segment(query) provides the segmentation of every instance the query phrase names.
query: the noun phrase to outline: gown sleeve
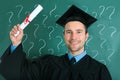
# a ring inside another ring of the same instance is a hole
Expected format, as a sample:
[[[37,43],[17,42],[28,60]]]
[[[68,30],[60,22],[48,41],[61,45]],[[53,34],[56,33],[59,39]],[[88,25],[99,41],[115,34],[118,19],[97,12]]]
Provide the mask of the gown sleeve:
[[[32,80],[34,78],[38,78],[38,75],[40,78],[39,74],[38,69],[41,69],[37,67],[41,65],[36,61],[32,61],[32,62],[26,59],[26,57],[25,53],[24,53],[22,48],[22,44],[21,43],[11,55],[10,52],[10,45],[8,48],[2,56],[1,58],[0,69],[0,75],[2,75],[5,79],[10,80]]]
[[[110,73],[105,65],[104,64],[100,71],[100,78],[98,79],[103,80],[112,80]]]

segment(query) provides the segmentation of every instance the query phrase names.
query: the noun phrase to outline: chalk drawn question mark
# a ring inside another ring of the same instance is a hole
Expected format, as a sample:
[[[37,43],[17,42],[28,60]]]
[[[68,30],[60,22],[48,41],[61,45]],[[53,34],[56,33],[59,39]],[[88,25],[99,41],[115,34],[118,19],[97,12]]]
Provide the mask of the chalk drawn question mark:
[[[28,36],[27,34],[26,34],[24,34],[25,38],[22,43],[24,48],[24,44],[26,40],[27,42]]]
[[[97,27],[102,27],[100,31],[99,32],[100,35],[103,35],[103,33],[102,33],[105,28],[105,25],[101,24],[98,24]]]
[[[105,9],[108,10],[108,9],[112,10],[111,14],[109,16],[110,21],[112,18],[111,19],[112,15],[115,13],[115,7],[111,6],[110,6]]]
[[[10,14],[9,21],[9,23],[13,22],[11,20],[14,14],[11,10],[10,12],[7,13]]]
[[[117,29],[113,26],[109,27],[114,30],[113,31],[111,34],[112,39],[113,37],[113,36],[117,31]]]
[[[45,21],[49,18],[48,17],[47,15],[42,15],[45,17],[42,22],[43,25],[45,25]]]
[[[50,26],[47,28],[50,29],[51,28],[52,29],[49,34],[49,39],[51,39],[51,35],[54,31],[54,27]]]
[[[58,17],[59,18],[61,16],[56,14],[54,17],[57,18]],[[57,22],[55,27],[58,28],[58,25]]]
[[[109,50],[111,54],[109,55],[107,59],[108,59],[109,62],[111,62],[111,59],[110,58],[114,55],[115,51],[111,49],[108,49],[108,52]]]
[[[106,42],[107,40],[103,38],[100,40],[103,40],[101,44],[100,45],[101,48],[103,48],[103,46]]]
[[[56,3],[55,6],[49,13],[50,17],[52,14],[56,9]]]
[[[92,50],[93,54],[94,53],[96,54],[92,57],[95,58],[99,55],[98,50]]]
[[[39,42],[43,41],[41,42],[43,42],[43,46],[41,48],[40,46],[39,52],[39,56],[41,56],[42,52],[41,54],[41,50],[46,46],[46,41],[44,39],[40,39]]]
[[[22,5],[18,5],[15,7],[20,7],[20,9],[18,13],[18,18],[19,18],[21,13],[23,9],[23,6]]]
[[[86,46],[88,46],[88,44],[93,38],[92,34],[91,36],[90,34],[89,37],[87,41],[86,42]]]
[[[31,55],[30,54],[31,49],[34,47],[34,42],[30,42],[31,46],[28,50],[28,52],[27,56]]]
[[[34,32],[34,36],[36,39],[36,36],[37,38],[36,33],[39,27],[39,24],[34,24],[36,27],[37,25],[37,27]]]
[[[100,18],[105,10],[105,6],[102,5],[98,7],[101,9],[102,9],[99,16]]]
[[[60,36],[56,36],[56,38],[60,39],[60,42],[57,44],[57,48],[59,52],[60,50],[60,46],[63,41],[62,37]]]

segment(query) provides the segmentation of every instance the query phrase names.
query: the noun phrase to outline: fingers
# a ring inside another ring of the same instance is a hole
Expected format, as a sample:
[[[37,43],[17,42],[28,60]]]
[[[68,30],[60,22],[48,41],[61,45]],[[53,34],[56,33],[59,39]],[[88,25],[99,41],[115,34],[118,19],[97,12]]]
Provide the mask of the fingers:
[[[23,30],[21,29],[19,24],[17,25],[15,25],[10,32],[10,38],[12,42],[12,45],[16,45],[15,46],[20,44],[22,40],[24,33],[23,35]],[[19,32],[19,34],[17,36],[16,34]]]
[[[19,32],[18,26],[16,25],[12,28],[11,32],[12,34],[16,34],[17,32],[18,30]]]
[[[16,24],[18,25],[14,26],[17,31],[23,30],[20,28],[20,24]]]
[[[14,35],[18,33],[18,32],[22,32],[22,29],[21,29],[19,24],[18,24],[14,26],[10,32],[11,35]]]

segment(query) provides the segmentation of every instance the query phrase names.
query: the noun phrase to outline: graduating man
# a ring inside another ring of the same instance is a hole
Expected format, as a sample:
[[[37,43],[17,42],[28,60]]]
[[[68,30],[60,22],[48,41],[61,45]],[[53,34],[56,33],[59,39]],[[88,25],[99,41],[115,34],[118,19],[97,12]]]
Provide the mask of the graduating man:
[[[12,42],[12,45],[10,45],[1,58],[0,70],[0,74],[6,78],[8,80],[112,80],[109,72],[106,66],[87,55],[84,45],[87,40],[89,35],[88,36],[87,28],[97,20],[77,7],[73,5],[57,20],[57,22],[56,23],[64,27],[64,39],[68,48],[69,52],[64,55],[60,56],[48,55],[42,56],[34,60],[27,60],[24,52],[22,48],[22,43],[23,33],[24,35],[22,28],[21,30],[19,25],[18,25],[13,28],[10,33],[10,38]],[[16,37],[17,36],[13,36],[18,32],[16,31],[20,31],[20,34]]]

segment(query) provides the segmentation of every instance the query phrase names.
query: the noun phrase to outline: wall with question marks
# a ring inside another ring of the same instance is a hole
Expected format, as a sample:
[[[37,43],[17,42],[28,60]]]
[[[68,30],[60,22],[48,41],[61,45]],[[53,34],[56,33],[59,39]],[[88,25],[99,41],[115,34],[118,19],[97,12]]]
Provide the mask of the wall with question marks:
[[[36,58],[43,55],[48,54],[58,55],[59,56],[65,54],[67,51],[67,49],[64,42],[63,35],[63,28],[55,23],[56,20],[73,4],[80,7],[80,8],[98,19],[96,23],[95,23],[88,29],[89,33],[89,38],[86,43],[85,47],[87,51],[88,54],[97,60],[105,64],[108,68],[112,76],[113,80],[120,80],[120,73],[119,69],[120,65],[120,48],[119,50],[120,44],[120,27],[119,22],[120,17],[119,0],[69,0],[38,0],[34,1],[30,0],[29,1],[23,0],[13,0],[9,2],[10,1],[5,0],[1,0],[0,7],[0,56],[2,56],[2,55],[6,49],[11,43],[9,36],[9,33],[13,26],[17,24],[22,22],[29,13],[31,13],[34,8],[40,3],[43,7],[43,11],[25,28],[24,32],[24,36],[22,44],[27,57],[31,59]],[[0,77],[2,80],[3,78],[0,75]]]

